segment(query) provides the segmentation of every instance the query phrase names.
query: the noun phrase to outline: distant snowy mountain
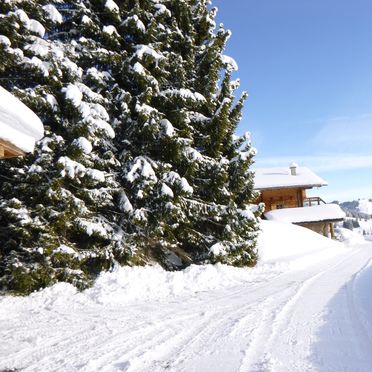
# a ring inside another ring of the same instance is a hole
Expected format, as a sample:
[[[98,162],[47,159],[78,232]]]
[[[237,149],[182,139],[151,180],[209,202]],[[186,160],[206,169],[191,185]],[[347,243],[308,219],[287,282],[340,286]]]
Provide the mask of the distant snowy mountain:
[[[345,212],[347,216],[345,220],[339,226],[364,236],[368,240],[372,239],[372,201],[365,199],[361,199],[357,200],[344,202],[339,204],[340,206]]]

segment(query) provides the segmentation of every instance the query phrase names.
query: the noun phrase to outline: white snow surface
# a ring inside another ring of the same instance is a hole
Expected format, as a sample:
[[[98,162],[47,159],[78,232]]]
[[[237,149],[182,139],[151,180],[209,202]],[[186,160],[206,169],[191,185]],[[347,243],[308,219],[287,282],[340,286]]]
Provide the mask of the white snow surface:
[[[144,56],[150,56],[155,59],[156,62],[164,58],[162,55],[157,52],[152,48],[146,45],[143,45],[141,44],[136,46],[136,55],[141,61]]]
[[[63,18],[60,12],[56,9],[54,5],[50,4],[43,6],[43,10],[47,13],[47,16],[52,22],[57,23],[61,23],[63,22]]]
[[[156,372],[160,371],[185,372],[241,372],[260,371],[285,372],[324,371],[369,371],[372,364],[372,242],[346,247],[301,227],[272,221],[262,221],[259,243],[260,261],[256,268],[235,268],[222,265],[191,266],[183,271],[167,272],[158,266],[138,267],[116,267],[113,271],[101,274],[92,288],[79,293],[71,284],[60,283],[26,297],[0,296],[0,369],[17,369],[27,371],[99,371]]]
[[[70,84],[66,87],[62,88],[62,90],[61,90],[65,95],[66,99],[70,100],[75,107],[81,106],[80,105],[82,101],[83,95],[78,86],[73,84]]]
[[[129,213],[133,211],[133,207],[128,198],[126,194],[122,191],[120,196],[119,203],[120,209],[124,211],[125,212]]]
[[[204,102],[206,101],[205,97],[201,94],[197,92],[195,92],[195,93],[188,89],[180,88],[182,89],[168,89],[161,92],[161,95],[170,96],[174,96],[179,97],[185,99],[190,99],[194,101]]]
[[[0,44],[4,45],[9,47],[11,44],[10,39],[4,35],[0,35]]]
[[[83,151],[82,152],[86,154],[90,154],[92,152],[93,148],[93,147],[90,141],[84,137],[79,137],[73,141],[73,144]]]
[[[316,174],[306,167],[298,167],[296,170],[297,175],[291,175],[289,167],[287,168],[282,167],[280,168],[260,168],[254,169],[255,175],[255,188],[259,190],[281,188],[285,188],[305,186],[310,188],[324,186],[328,185],[328,183],[318,176]]]
[[[110,10],[114,12],[119,12],[119,6],[112,0],[107,0],[105,4],[105,7]]]
[[[0,86],[0,139],[7,141],[11,143],[20,149],[26,152],[33,152],[35,143],[43,137],[44,133],[43,125],[38,116],[24,104],[9,92]]]
[[[175,131],[174,127],[173,126],[170,121],[166,119],[162,119],[160,122],[160,124],[163,129],[166,136],[171,137],[174,135]]]
[[[133,22],[136,26],[137,29],[144,33],[146,32],[146,30],[145,26],[141,20],[139,19],[137,15],[135,15],[128,17],[122,24],[122,25],[126,25]]]
[[[134,67],[132,67],[134,71],[141,75],[145,75],[146,73],[145,68],[138,62],[137,62],[132,66]]]
[[[44,40],[39,38],[40,37],[34,37],[33,42],[33,43],[26,46],[25,49],[32,51],[33,53],[38,55],[42,57],[46,56],[49,52],[50,51],[50,47],[47,41]]]
[[[81,20],[82,23],[84,24],[88,24],[92,23],[92,21],[87,15],[83,15],[82,19]]]
[[[134,162],[131,168],[131,169],[126,176],[127,180],[132,183],[133,182],[140,177],[151,180],[155,182],[157,181],[157,177],[155,172],[151,164],[147,158],[140,156],[139,157],[135,158]]]
[[[362,243],[366,240],[365,239],[362,234],[357,232],[358,231],[351,230],[344,228],[340,227],[336,227],[335,231],[337,235],[338,235],[340,240],[344,242],[344,244],[349,245],[354,245]]]
[[[332,220],[339,220],[345,218],[346,214],[342,210],[339,205],[335,204],[323,204],[309,207],[287,208],[272,210],[265,213],[265,217],[270,220],[274,220],[278,221],[294,223],[309,222],[323,221]]]
[[[154,8],[157,9],[154,15],[156,17],[162,14],[164,14],[168,16],[169,17],[171,17],[171,12],[167,9],[165,5],[161,4],[156,4],[155,3]]]
[[[98,182],[105,182],[105,173],[99,170],[91,168],[87,168],[80,163],[73,160],[66,156],[64,156],[59,158],[57,163],[61,166],[62,169],[60,173],[62,177],[67,176],[72,179],[87,176],[94,180]]]
[[[109,34],[109,35],[118,34],[117,29],[112,25],[107,25],[109,26],[104,26],[103,28],[103,32]]]
[[[174,196],[174,194],[171,188],[164,183],[163,183],[161,187],[161,192],[160,190],[161,195],[167,196],[171,198],[175,197]]]
[[[222,55],[221,57],[223,64],[224,64],[228,65],[231,70],[237,71],[238,69],[238,65],[236,61],[231,57],[226,55]]]
[[[27,29],[34,33],[39,35],[40,37],[44,37],[45,33],[45,29],[43,25],[38,21],[30,18],[26,24]]]
[[[360,199],[358,202],[358,210],[362,213],[363,213],[367,214],[372,215],[372,202],[367,199]]]
[[[186,193],[191,194],[193,193],[193,187],[190,186],[186,178],[182,177],[180,181],[180,185],[182,190]]]

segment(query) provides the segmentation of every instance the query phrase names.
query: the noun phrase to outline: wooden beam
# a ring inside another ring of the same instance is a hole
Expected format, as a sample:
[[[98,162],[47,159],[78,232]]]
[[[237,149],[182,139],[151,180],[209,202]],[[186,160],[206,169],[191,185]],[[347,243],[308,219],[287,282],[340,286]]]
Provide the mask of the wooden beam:
[[[330,228],[331,238],[334,239],[335,239],[334,227],[332,221],[330,224]]]
[[[0,139],[0,159],[12,158],[13,157],[24,156],[25,154],[25,152],[20,149],[6,140]]]

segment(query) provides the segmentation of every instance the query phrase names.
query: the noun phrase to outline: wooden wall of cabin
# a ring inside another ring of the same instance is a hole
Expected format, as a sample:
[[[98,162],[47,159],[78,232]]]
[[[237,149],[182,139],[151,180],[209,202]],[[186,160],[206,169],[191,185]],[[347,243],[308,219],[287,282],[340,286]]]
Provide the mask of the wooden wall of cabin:
[[[279,189],[267,190],[261,191],[261,194],[257,202],[265,202],[265,212],[276,209],[301,207],[303,206],[303,202],[306,197],[306,190],[297,188],[289,188],[285,189]]]
[[[334,227],[332,222],[318,222],[316,223],[300,223],[297,225],[307,228],[324,236],[329,237],[334,239],[335,238],[334,231]]]

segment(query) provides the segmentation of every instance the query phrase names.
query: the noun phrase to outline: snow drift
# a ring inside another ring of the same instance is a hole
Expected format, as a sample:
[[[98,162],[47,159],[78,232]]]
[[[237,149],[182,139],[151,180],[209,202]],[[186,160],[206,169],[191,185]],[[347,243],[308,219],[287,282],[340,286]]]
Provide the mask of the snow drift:
[[[201,292],[228,288],[252,282],[264,277],[269,278],[281,271],[287,271],[293,268],[301,268],[339,252],[344,248],[342,244],[331,240],[300,226],[274,221],[261,221],[261,233],[258,241],[259,263],[256,268],[237,268],[221,264],[211,265],[192,265],[184,270],[172,272],[166,271],[158,265],[142,267],[116,266],[113,271],[101,273],[93,287],[82,292],[78,292],[76,288],[70,284],[64,283],[58,283],[53,286],[31,294],[29,298],[3,298],[0,304],[7,301],[31,301],[34,307],[45,307],[46,305],[68,303],[83,303],[88,305],[101,304],[120,304],[190,295]]]

